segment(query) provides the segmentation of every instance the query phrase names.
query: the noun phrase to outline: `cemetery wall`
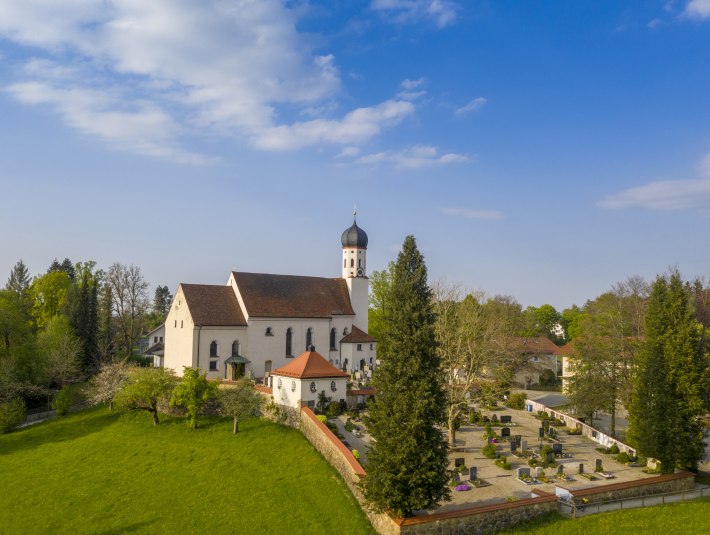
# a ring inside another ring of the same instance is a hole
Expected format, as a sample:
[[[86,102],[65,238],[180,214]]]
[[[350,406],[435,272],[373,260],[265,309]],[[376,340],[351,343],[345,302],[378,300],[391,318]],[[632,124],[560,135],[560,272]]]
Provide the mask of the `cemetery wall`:
[[[580,505],[585,498],[590,504],[607,502],[617,500],[693,490],[695,483],[695,476],[692,472],[680,471],[673,474],[667,474],[635,481],[630,481],[582,489],[568,489],[561,487],[571,494],[576,504]]]
[[[531,406],[534,414],[541,410],[547,412],[551,418],[556,418],[562,420],[568,428],[572,429],[576,428],[581,430],[582,435],[608,448],[615,444],[618,446],[620,451],[624,451],[633,457],[636,453],[634,448],[588,425],[573,417],[534,401],[526,399],[526,405]]]
[[[381,535],[399,535],[400,529],[393,519],[387,515],[374,513],[367,508],[362,494],[358,486],[359,478],[365,475],[365,471],[346,446],[321,422],[317,418],[313,411],[306,407],[301,407],[301,413],[300,430],[311,443],[340,474],[355,497],[376,531]]]
[[[542,492],[540,496],[515,502],[476,507],[397,520],[402,535],[460,535],[472,533],[492,533],[510,528],[521,522],[526,521],[546,513],[557,510],[557,496]]]

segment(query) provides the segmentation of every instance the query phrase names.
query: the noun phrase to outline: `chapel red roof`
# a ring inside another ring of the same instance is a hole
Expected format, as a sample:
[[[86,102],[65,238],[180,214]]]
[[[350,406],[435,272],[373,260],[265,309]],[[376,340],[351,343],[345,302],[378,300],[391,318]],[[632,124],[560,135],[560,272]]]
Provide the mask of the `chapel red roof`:
[[[246,326],[247,324],[233,289],[229,286],[219,285],[183,284],[181,286],[193,322],[198,326]]]
[[[340,370],[332,365],[321,355],[317,352],[313,351],[307,351],[289,363],[273,371],[271,374],[303,379],[312,378],[349,377],[349,373]]]

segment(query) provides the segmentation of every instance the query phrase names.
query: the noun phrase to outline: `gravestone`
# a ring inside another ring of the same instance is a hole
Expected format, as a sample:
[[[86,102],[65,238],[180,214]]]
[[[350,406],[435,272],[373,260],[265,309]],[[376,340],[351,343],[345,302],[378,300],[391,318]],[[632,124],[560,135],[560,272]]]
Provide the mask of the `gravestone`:
[[[514,436],[514,439],[518,446],[521,446],[522,437],[523,436],[518,434]]]
[[[501,430],[501,437],[505,438],[508,437],[509,439],[510,435],[510,429],[507,427],[503,427]]]
[[[515,453],[517,449],[517,443],[515,440],[511,440],[510,443],[510,449],[511,453]]]
[[[600,459],[596,459],[595,462],[595,471],[598,472],[602,471],[603,469],[602,460]]]
[[[584,472],[584,466],[581,462],[579,465],[578,472],[579,474],[583,474]]]
[[[500,419],[500,422],[504,424],[508,424],[512,423],[512,416],[508,415],[502,415]]]
[[[498,418],[496,414],[493,414],[491,418],[491,422],[494,423],[498,423]]]
[[[470,470],[470,480],[473,481],[477,479],[477,467],[471,467]]]
[[[549,432],[550,426],[550,420],[548,419],[544,419],[542,422],[542,426],[545,432]]]
[[[521,449],[521,451],[526,451],[528,448],[528,444],[526,440],[522,440],[521,438],[521,445],[520,443]]]
[[[557,475],[564,475],[564,467],[561,463],[559,466],[558,464]]]
[[[554,455],[561,455],[562,453],[562,444],[560,443],[554,443],[552,446]]]
[[[455,458],[455,468],[466,465],[465,464],[465,458]]]
[[[547,432],[549,437],[553,438],[556,436],[556,432],[554,428],[550,427]]]
[[[553,451],[549,451],[546,453],[546,457],[545,461],[548,465],[549,464],[554,462],[554,455]]]
[[[542,438],[544,437],[544,431],[545,433],[544,427],[540,427],[539,430],[539,437]]]
[[[487,416],[483,416],[483,422],[486,423],[490,423],[490,418]]]
[[[538,466],[538,467],[535,468],[535,476],[536,478],[543,477],[544,471],[543,467]]]
[[[530,476],[530,468],[526,467],[521,467],[517,468],[516,473],[516,474],[519,479],[523,476]]]

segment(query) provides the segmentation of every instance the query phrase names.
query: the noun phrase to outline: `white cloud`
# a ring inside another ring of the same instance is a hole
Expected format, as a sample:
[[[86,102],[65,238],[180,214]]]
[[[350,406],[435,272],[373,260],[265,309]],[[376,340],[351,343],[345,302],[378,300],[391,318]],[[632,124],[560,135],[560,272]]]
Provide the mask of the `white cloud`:
[[[20,102],[52,106],[70,126],[99,136],[124,149],[171,158],[179,152],[179,143],[185,133],[236,136],[262,149],[277,150],[321,144],[352,144],[367,141],[414,111],[414,105],[401,98],[354,110],[334,119],[333,98],[340,92],[341,80],[334,56],[313,53],[310,38],[297,33],[297,14],[282,0],[70,0],[1,0],[0,37],[30,48],[39,58],[28,61],[8,90]],[[281,116],[284,108],[316,119],[290,123]],[[91,95],[83,104],[78,95]]]
[[[415,80],[406,79],[401,83],[401,87],[406,90],[414,90],[421,86],[424,82],[424,78],[420,78]]]
[[[606,197],[599,202],[599,206],[610,209],[639,208],[654,210],[680,210],[693,209],[706,210],[710,209],[710,154],[704,157],[699,166],[700,171],[704,176],[698,179],[684,180],[664,180],[651,182],[642,186],[628,189]]]
[[[363,156],[356,160],[356,163],[373,165],[387,163],[391,164],[399,168],[415,169],[432,166],[452,164],[453,163],[462,163],[470,160],[467,156],[455,153],[447,153],[440,155],[437,147],[422,145],[417,145],[400,151],[384,151],[370,154]]]
[[[684,15],[691,18],[702,19],[710,18],[710,0],[691,0],[687,3],[682,15]]]
[[[420,20],[433,20],[438,27],[442,28],[454,23],[457,17],[458,7],[453,1],[447,0],[372,0],[370,6],[372,10],[381,12],[389,17],[388,20],[397,24],[404,24],[416,22]]]
[[[653,19],[647,23],[647,27],[652,30],[654,30],[662,24],[662,20],[658,18]]]
[[[461,208],[442,208],[441,211],[445,214],[454,217],[459,217],[469,219],[496,220],[501,220],[505,218],[505,214],[503,212],[495,210],[481,210]]]
[[[361,150],[359,147],[352,146],[346,147],[335,157],[337,158],[351,158],[356,156],[360,154]]]
[[[487,103],[487,99],[483,97],[479,97],[470,101],[463,106],[455,110],[455,115],[461,116],[478,111]]]

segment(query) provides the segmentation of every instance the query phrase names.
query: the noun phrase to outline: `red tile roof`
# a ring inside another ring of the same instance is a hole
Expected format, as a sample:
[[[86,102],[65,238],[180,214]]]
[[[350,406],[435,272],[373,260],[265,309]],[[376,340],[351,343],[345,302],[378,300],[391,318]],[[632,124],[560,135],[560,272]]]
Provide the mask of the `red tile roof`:
[[[556,355],[560,355],[567,356],[575,354],[575,345],[573,340],[563,346],[556,349],[554,353]]]
[[[249,316],[262,317],[309,318],[327,318],[339,315],[354,315],[345,280],[316,277],[233,272],[240,293]]]
[[[247,324],[234,292],[231,286],[188,284],[180,284],[193,321],[197,326],[246,326]]]
[[[349,373],[339,370],[331,364],[321,355],[314,351],[307,351],[295,359],[284,366],[273,371],[271,374],[304,379],[313,378],[350,377]]]
[[[353,325],[350,333],[341,339],[341,343],[373,343],[378,341],[372,337],[354,325]]]
[[[545,337],[533,337],[527,338],[519,337],[514,339],[513,344],[513,348],[517,351],[528,354],[547,354],[545,355],[554,354],[559,348],[551,341]]]

